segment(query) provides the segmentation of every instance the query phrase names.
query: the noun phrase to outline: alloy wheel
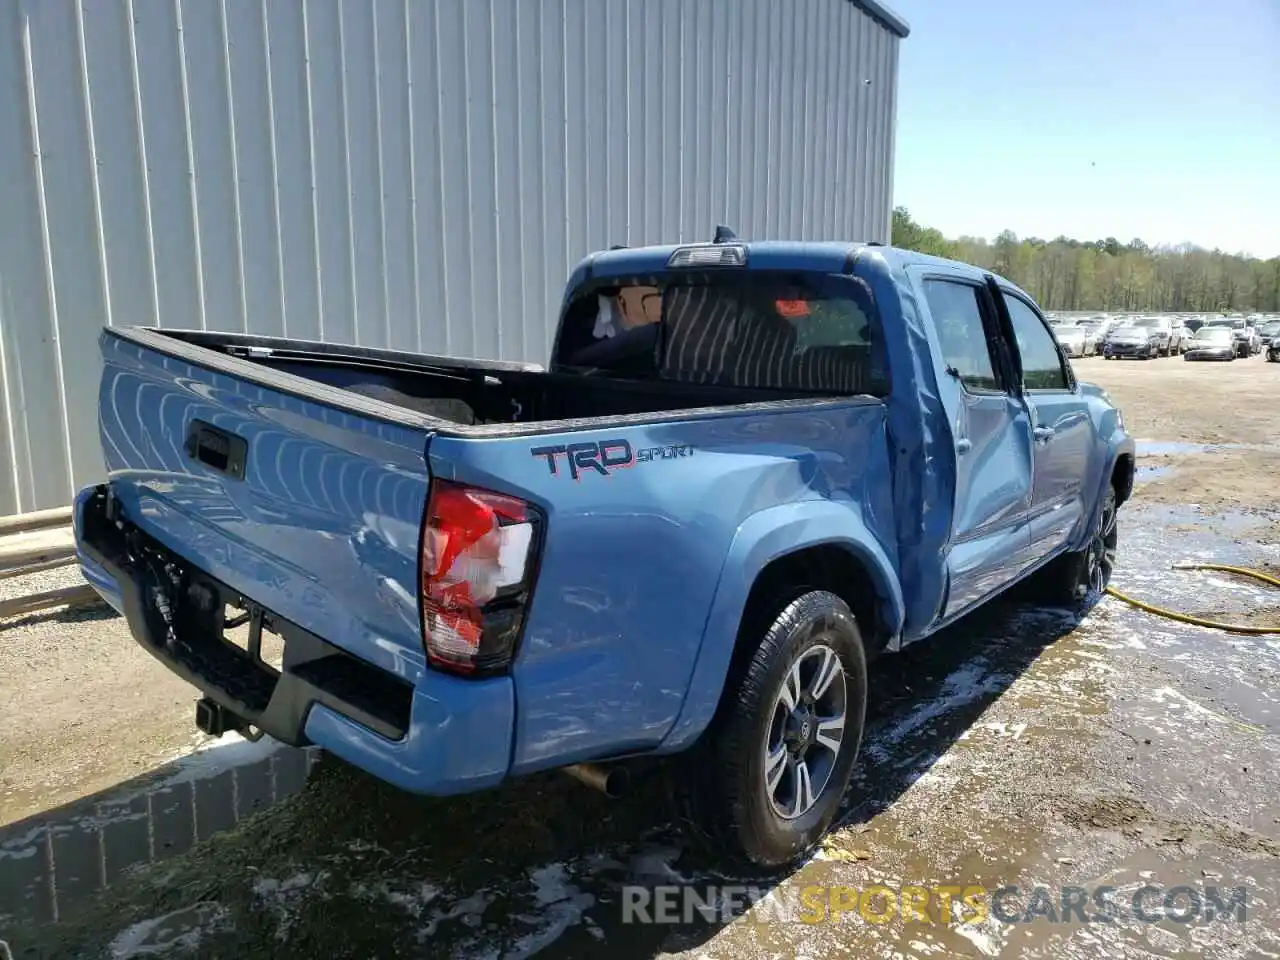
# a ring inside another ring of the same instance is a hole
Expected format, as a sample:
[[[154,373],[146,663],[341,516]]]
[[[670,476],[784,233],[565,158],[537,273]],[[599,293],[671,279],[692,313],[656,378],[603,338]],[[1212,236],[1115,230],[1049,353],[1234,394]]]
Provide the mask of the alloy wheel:
[[[763,747],[763,774],[770,803],[775,813],[785,820],[797,819],[812,809],[825,789],[835,768],[843,740],[848,701],[845,672],[840,659],[830,645],[820,642],[805,650],[789,668],[776,699]]]
[[[1113,499],[1109,498],[1105,505],[1099,528],[1088,548],[1086,562],[1086,591],[1096,596],[1102,594],[1110,580],[1115,565],[1118,539],[1117,522],[1117,509]]]

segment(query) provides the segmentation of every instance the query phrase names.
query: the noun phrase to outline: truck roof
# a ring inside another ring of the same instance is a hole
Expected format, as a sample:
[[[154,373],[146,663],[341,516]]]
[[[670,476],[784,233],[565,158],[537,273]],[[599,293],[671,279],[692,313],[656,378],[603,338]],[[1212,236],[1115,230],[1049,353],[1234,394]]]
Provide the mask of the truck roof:
[[[880,264],[889,274],[911,265],[944,267],[950,272],[966,273],[977,279],[989,273],[1010,289],[1030,298],[1029,294],[1003,276],[973,265],[902,248],[866,242],[834,241],[799,241],[777,240],[756,241],[733,239],[722,244],[746,249],[747,263],[756,269],[809,270],[834,273],[848,272],[856,255],[861,254],[867,263]],[[687,243],[618,248],[592,254],[579,263],[570,280],[568,289],[572,290],[590,277],[642,276],[665,271],[671,257],[677,250],[693,246],[712,246],[704,241],[692,241]]]

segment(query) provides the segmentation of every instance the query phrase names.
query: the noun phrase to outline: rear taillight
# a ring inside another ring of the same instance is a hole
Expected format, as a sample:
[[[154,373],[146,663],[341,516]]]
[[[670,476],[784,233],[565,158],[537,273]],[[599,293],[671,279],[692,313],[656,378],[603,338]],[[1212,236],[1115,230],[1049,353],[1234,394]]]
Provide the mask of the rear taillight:
[[[512,497],[451,482],[433,480],[424,519],[421,556],[421,618],[424,643],[429,663],[444,670],[469,674],[498,672],[509,666],[516,649],[528,602],[539,539],[540,515],[531,505]]]

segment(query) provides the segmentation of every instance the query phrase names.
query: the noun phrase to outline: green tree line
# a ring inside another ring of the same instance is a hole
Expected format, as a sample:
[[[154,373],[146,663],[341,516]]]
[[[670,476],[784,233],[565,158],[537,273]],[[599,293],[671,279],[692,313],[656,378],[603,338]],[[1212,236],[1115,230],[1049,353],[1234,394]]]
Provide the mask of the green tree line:
[[[1105,240],[1081,241],[1060,236],[1050,242],[1036,237],[1020,239],[1011,231],[1003,231],[994,241],[966,236],[948,240],[939,230],[916,223],[904,207],[893,210],[892,239],[895,246],[967,262],[995,271],[1022,287],[1047,310],[1214,312],[1280,312],[1280,256],[1266,261],[1188,245],[1151,247],[1137,238],[1124,245],[1111,236]]]

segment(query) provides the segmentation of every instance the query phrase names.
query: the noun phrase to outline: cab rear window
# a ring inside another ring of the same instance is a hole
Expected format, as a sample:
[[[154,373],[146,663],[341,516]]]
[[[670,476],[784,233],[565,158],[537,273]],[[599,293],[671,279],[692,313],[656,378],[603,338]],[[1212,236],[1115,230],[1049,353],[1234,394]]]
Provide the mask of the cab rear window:
[[[697,275],[680,274],[645,278],[595,288],[574,299],[566,313],[557,352],[557,366],[563,369],[717,386],[813,393],[886,395],[888,388],[883,339],[871,292],[862,281],[847,276],[753,271],[749,273]]]

